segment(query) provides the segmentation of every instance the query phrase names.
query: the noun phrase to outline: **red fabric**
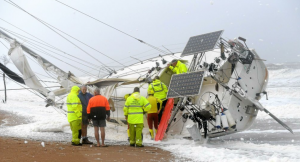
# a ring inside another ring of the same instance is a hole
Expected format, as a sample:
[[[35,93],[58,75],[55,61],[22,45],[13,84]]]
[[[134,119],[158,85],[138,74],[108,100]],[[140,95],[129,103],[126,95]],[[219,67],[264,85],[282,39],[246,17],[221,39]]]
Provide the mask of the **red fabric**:
[[[153,129],[153,122],[154,124],[154,128],[157,129],[158,129],[158,114],[156,113],[152,113],[148,114],[147,118],[149,129]]]
[[[94,107],[105,107],[106,111],[109,111],[110,109],[108,101],[104,96],[100,95],[95,95],[97,96],[92,97],[89,101],[87,109],[87,114],[90,114],[90,109]]]
[[[169,99],[168,100],[166,106],[161,119],[158,129],[158,131],[155,137],[155,141],[157,141],[162,140],[168,126],[169,118],[170,120],[172,110],[174,105],[174,100],[175,99],[171,98]]]

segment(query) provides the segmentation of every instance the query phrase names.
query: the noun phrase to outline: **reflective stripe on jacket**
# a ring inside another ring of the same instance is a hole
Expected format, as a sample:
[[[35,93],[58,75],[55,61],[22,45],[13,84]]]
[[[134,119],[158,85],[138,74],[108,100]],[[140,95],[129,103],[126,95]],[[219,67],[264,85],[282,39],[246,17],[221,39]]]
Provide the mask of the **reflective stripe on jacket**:
[[[157,79],[153,81],[148,87],[148,91],[151,90],[155,91],[154,92],[154,97],[155,97],[163,101],[167,99],[166,98],[168,90],[167,86],[159,80]]]
[[[123,109],[124,113],[125,116],[129,115],[128,116],[127,120],[129,124],[139,124],[143,123],[143,114],[144,110],[146,112],[150,110],[151,108],[151,106],[147,99],[139,94],[137,91],[130,96],[127,99],[125,103],[125,105]]]
[[[187,68],[185,64],[179,61],[177,61],[177,63],[175,67],[171,66],[168,67],[175,73],[178,74],[184,73],[187,73]]]
[[[78,91],[81,89],[77,86],[73,86],[70,93],[68,94],[67,99],[67,103],[66,101],[67,107],[67,114],[68,122],[73,122],[71,121],[82,119],[82,107],[81,102],[77,95],[78,95]]]

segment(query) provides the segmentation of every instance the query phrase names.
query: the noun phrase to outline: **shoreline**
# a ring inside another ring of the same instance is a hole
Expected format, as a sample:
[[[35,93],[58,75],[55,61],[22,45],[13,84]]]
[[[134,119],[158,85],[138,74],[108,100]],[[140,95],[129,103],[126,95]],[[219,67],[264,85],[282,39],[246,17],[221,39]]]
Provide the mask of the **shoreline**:
[[[46,142],[30,140],[26,140],[18,138],[8,137],[0,137],[0,153],[1,161],[72,161],[76,162],[89,161],[149,161],[176,161],[175,157],[168,151],[165,151],[156,147],[151,147],[147,146],[143,148],[138,148],[132,147],[125,145],[109,145],[109,147],[96,147],[92,145],[73,146],[68,142]]]
[[[116,142],[106,142],[110,147],[95,147],[94,145],[72,146],[70,142],[63,141],[59,142],[53,141],[47,141],[32,139],[20,138],[16,137],[4,136],[0,134],[0,153],[1,161],[82,161],[149,161],[181,161],[169,152],[154,146],[146,146],[142,148],[131,147],[121,141],[119,145],[116,145]],[[24,124],[29,123],[26,118],[13,113],[7,112],[9,111],[0,110],[0,129]]]

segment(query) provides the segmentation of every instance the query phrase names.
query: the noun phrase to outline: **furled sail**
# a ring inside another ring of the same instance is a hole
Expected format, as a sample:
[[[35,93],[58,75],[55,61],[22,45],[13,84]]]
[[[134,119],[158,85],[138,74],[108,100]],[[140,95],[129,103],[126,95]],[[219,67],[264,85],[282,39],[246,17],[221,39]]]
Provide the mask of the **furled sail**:
[[[24,84],[25,84],[24,79],[17,74],[12,71],[6,67],[6,66],[1,63],[0,64],[0,69],[10,78],[19,83]]]

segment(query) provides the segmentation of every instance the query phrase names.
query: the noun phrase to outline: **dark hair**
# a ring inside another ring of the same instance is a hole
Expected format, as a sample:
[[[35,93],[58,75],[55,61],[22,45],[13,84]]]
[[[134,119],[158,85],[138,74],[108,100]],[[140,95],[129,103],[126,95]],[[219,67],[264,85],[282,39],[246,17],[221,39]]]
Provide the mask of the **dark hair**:
[[[139,87],[135,87],[134,90],[134,92],[140,92],[140,91]]]
[[[160,79],[160,77],[159,76],[155,76],[154,80],[155,79]]]

